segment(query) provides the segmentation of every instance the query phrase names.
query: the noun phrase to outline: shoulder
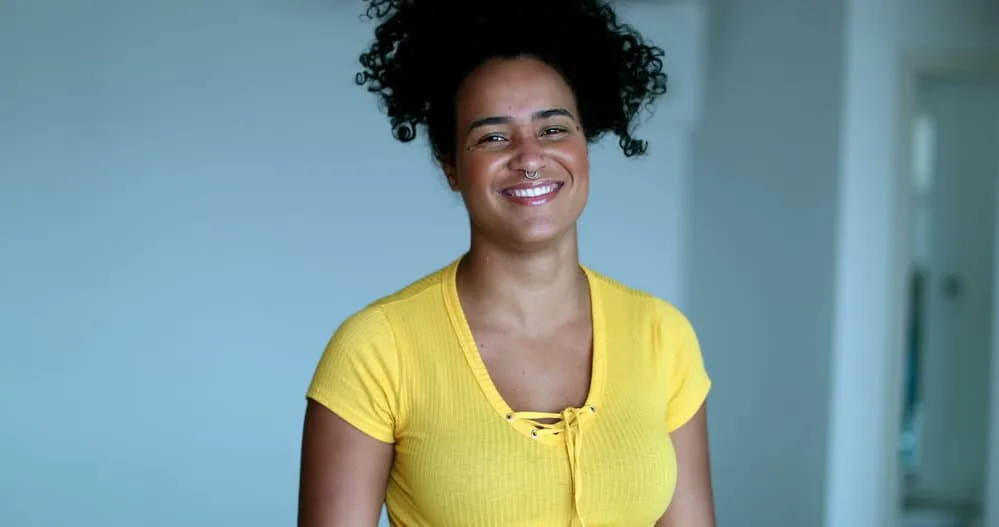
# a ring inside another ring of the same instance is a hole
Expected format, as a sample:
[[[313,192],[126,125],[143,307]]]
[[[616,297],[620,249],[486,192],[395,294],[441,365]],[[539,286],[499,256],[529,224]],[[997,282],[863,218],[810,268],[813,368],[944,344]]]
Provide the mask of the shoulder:
[[[691,323],[686,315],[674,304],[645,290],[634,287],[584,266],[585,270],[593,283],[593,290],[598,294],[605,313],[614,316],[647,323],[651,322],[654,328],[659,329],[671,334],[686,333],[692,331]]]
[[[402,395],[404,360],[400,352],[428,321],[429,306],[439,303],[439,287],[443,269],[414,281],[391,294],[378,299],[350,314],[335,330],[317,364],[308,392],[308,397],[327,407],[361,430],[383,441],[391,441],[399,419],[405,412],[405,400]]]
[[[369,342],[375,340],[384,341],[390,338],[394,339],[395,331],[400,325],[419,324],[435,314],[443,303],[441,289],[442,283],[454,262],[444,267],[424,275],[396,290],[373,301],[350,314],[337,329],[334,339],[341,339],[354,343]]]
[[[441,286],[448,274],[452,272],[457,264],[457,260],[416,279],[397,290],[373,301],[367,308],[380,308],[387,309],[404,308],[410,305],[438,299]]]

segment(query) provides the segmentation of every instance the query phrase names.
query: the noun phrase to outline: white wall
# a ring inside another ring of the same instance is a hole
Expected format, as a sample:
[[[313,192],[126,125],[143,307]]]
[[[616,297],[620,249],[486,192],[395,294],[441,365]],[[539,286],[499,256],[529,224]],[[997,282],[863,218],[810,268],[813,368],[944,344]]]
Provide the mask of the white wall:
[[[301,418],[306,384],[328,336],[349,312],[458,256],[468,243],[463,208],[445,187],[423,144],[396,145],[374,99],[353,84],[356,57],[372,33],[353,11],[361,4],[304,0],[212,1],[12,0],[0,5],[0,186],[0,436],[0,526],[289,525],[295,512]],[[647,160],[626,161],[610,140],[593,155],[593,198],[583,221],[583,254],[590,266],[680,303],[685,126],[693,112],[696,84],[696,9],[646,5],[630,9],[627,14],[673,51],[668,59],[677,99],[642,128],[652,148]]]
[[[896,315],[902,304],[893,304],[905,277],[892,267],[900,249],[894,238],[902,222],[895,223],[896,187],[894,181],[899,83],[894,72],[901,66],[896,37],[901,14],[897,3],[847,1],[847,26],[844,118],[842,134],[838,217],[836,303],[832,365],[833,376],[825,522],[826,527],[875,527],[896,525],[894,465],[898,431],[900,383],[892,361],[901,362],[901,327]]]
[[[843,170],[840,193],[836,319],[834,344],[832,409],[826,526],[894,525],[899,486],[895,476],[901,365],[903,306],[900,302],[904,280],[906,238],[895,234],[906,232],[906,218],[900,208],[898,157],[901,59],[906,55],[931,53],[943,55],[994,49],[999,41],[995,4],[979,0],[948,1],[924,0],[898,0],[889,3],[849,0],[843,141]]]
[[[748,525],[819,525],[851,527],[893,525],[900,393],[903,275],[899,271],[903,246],[895,183],[901,58],[908,52],[947,52],[989,49],[999,40],[995,3],[976,0],[949,2],[930,0],[800,2],[715,0],[712,4],[704,117],[695,139],[690,204],[690,238],[686,259],[689,312],[701,331],[717,381],[711,422],[721,521]]]
[[[716,379],[709,412],[720,525],[759,526],[821,526],[825,485],[825,462],[835,247],[834,243],[841,115],[844,14],[841,2],[814,2],[717,0],[712,5],[703,117],[694,142],[690,205],[690,241],[687,253],[689,315],[701,332],[708,365]]]

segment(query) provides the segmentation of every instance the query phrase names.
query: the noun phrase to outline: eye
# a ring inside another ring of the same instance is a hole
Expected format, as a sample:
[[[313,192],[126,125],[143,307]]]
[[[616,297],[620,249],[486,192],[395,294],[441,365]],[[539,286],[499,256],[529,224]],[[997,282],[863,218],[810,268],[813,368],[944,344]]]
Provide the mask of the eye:
[[[504,136],[500,134],[488,134],[480,139],[479,142],[480,144],[489,143],[493,143],[502,141],[506,140]]]
[[[557,126],[550,126],[543,129],[541,135],[545,136],[549,136],[562,134],[567,133],[567,129],[563,127]]]

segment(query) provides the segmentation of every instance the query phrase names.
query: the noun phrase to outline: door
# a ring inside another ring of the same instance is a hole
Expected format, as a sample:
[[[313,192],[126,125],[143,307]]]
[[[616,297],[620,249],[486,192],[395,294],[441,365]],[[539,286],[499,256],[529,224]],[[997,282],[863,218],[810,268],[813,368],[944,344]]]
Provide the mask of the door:
[[[989,397],[993,376],[992,360],[995,301],[997,200],[999,177],[999,77],[982,74],[948,74],[922,77],[918,90],[914,168],[913,261],[915,293],[913,344],[911,348],[912,382],[907,391],[909,432],[919,445],[909,450],[906,502],[937,505],[958,511],[971,512],[982,506],[987,473],[988,434],[990,415]]]

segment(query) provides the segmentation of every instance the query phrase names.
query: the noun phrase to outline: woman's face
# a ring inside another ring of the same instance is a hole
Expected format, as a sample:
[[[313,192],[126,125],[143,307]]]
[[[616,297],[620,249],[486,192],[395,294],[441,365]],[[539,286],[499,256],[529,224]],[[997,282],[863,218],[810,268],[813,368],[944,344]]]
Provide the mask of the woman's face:
[[[480,66],[462,83],[456,98],[456,152],[454,163],[446,165],[445,169],[452,189],[460,191],[469,214],[474,235],[487,237],[491,242],[515,249],[535,248],[559,240],[573,229],[586,204],[589,186],[588,148],[572,90],[556,71],[543,62],[528,58],[490,60]],[[528,179],[526,175],[536,173],[537,179]]]

